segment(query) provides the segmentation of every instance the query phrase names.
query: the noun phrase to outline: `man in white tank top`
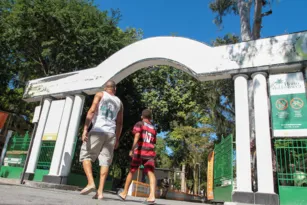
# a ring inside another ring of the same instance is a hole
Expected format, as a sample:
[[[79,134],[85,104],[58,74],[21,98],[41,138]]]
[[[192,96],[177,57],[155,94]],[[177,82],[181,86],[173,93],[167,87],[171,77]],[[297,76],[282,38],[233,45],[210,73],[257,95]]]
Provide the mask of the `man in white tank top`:
[[[99,165],[101,166],[99,187],[94,198],[99,199],[103,199],[103,190],[106,178],[107,178],[109,167],[112,162],[114,149],[117,149],[119,143],[119,139],[122,131],[123,119],[123,106],[119,98],[115,96],[116,90],[116,85],[114,81],[107,81],[104,92],[98,92],[95,96],[92,105],[87,114],[82,137],[83,142],[80,153],[80,160],[83,164],[83,166],[88,182],[87,186],[79,193],[84,195],[88,194],[96,189],[92,172],[92,162],[95,162],[98,157],[99,161]],[[89,132],[89,127],[92,122],[92,128]]]

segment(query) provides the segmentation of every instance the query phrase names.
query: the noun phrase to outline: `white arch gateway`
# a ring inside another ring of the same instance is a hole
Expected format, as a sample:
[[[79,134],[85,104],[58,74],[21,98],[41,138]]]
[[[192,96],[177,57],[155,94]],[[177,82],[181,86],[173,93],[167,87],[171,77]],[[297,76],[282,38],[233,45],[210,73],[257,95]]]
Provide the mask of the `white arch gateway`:
[[[141,40],[126,47],[116,53],[94,68],[29,81],[24,94],[24,100],[28,102],[43,101],[41,112],[26,173],[26,178],[30,178],[34,174],[38,159],[41,143],[48,133],[48,124],[52,123],[57,130],[49,135],[55,135],[56,144],[50,169],[49,174],[44,177],[45,181],[56,183],[65,183],[70,170],[73,151],[84,100],[84,94],[92,95],[102,88],[109,79],[119,82],[126,77],[136,71],[145,67],[159,65],[169,65],[184,71],[201,81],[233,78],[235,87],[236,129],[237,187],[233,195],[233,200],[239,202],[265,204],[270,200],[272,204],[278,204],[278,197],[274,192],[271,150],[271,141],[268,98],[267,85],[267,76],[271,74],[290,72],[300,72],[305,69],[307,58],[307,32],[297,33],[224,46],[212,47],[190,39],[179,37],[158,37]],[[258,179],[258,193],[253,193],[251,188],[249,102],[248,95],[249,91],[248,86],[249,79],[255,85],[251,91],[254,93],[253,105],[255,110],[255,126],[257,149]],[[56,116],[51,110],[56,104],[60,105],[60,116]]]

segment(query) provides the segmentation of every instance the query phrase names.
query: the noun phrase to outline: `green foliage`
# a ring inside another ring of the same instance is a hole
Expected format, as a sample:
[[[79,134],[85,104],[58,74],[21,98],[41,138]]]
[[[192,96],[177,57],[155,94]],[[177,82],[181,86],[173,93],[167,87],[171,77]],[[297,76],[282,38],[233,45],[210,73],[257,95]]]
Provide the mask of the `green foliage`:
[[[157,157],[156,161],[157,167],[168,168],[180,166],[182,160],[190,160],[188,158],[184,159],[185,150],[179,140],[173,140],[174,136],[179,136],[180,132],[188,131],[186,138],[188,144],[195,139],[189,136],[206,133],[219,133],[226,135],[233,130],[232,110],[233,88],[232,81],[200,82],[184,72],[177,69],[166,66],[158,66],[153,68],[145,68],[129,76],[118,84],[117,94],[123,102],[125,106],[124,113],[124,127],[119,149],[116,152],[114,159],[114,166],[119,166],[122,170],[120,175],[124,178],[130,163],[128,153],[131,148],[133,137],[131,133],[132,128],[135,123],[140,120],[140,115],[143,108],[150,108],[153,112],[153,119],[158,131],[166,131],[172,133],[172,139],[167,138],[163,140],[159,137],[156,146]],[[203,148],[198,152],[201,163],[202,173],[206,166],[206,155],[207,151]],[[173,152],[173,156],[168,156],[166,152],[166,146],[169,146]],[[208,143],[208,134],[204,139],[204,143]],[[204,128],[196,128],[199,124],[205,126]],[[225,97],[221,101],[221,96]],[[222,122],[225,124],[218,125]]]
[[[222,24],[223,20],[223,16],[225,16],[232,13],[234,14],[238,14],[238,11],[237,4],[236,0],[212,0],[209,4],[209,8],[215,13],[217,13],[217,15],[214,20],[214,23],[218,25],[219,26]]]
[[[190,114],[200,112],[201,109],[200,104],[200,98],[198,97],[201,86],[200,82],[184,72],[174,68],[166,66],[156,66],[158,67],[144,69],[138,72],[132,77],[135,84],[137,92],[142,94],[141,101],[145,106],[153,111],[153,120],[155,121],[159,131],[168,131],[177,125],[183,125],[191,123],[194,119]]]
[[[7,87],[9,82],[11,83],[10,88],[18,88],[11,91],[8,89],[1,89],[1,96],[15,95],[5,101],[0,101],[0,109],[17,112],[29,116],[29,113],[33,111],[33,106],[23,105],[21,98],[25,84],[28,80],[92,67],[97,65],[118,50],[140,38],[140,32],[134,29],[120,30],[117,26],[120,16],[119,11],[112,11],[110,15],[105,11],[100,11],[91,1],[83,0],[47,0],[43,1],[37,0],[18,0],[14,1],[6,0],[2,0],[0,4],[0,37],[1,53],[0,70],[1,86]]]
[[[172,162],[170,158],[167,153],[166,147],[167,147],[166,141],[160,137],[158,137],[157,140],[156,144],[155,149],[157,155],[156,156],[155,162],[157,167],[162,168],[170,168],[172,164]]]
[[[118,28],[118,22],[121,17],[119,11],[100,11],[91,1],[83,0],[0,0],[0,48],[0,109],[24,115],[31,119],[35,104],[23,103],[22,96],[26,82],[29,80],[78,70],[96,66],[121,48],[136,41],[141,38],[141,31],[131,28],[124,31]],[[112,173],[118,177],[124,177],[129,166],[129,160],[128,153],[131,147],[133,138],[131,131],[134,124],[139,120],[142,109],[149,108],[153,111],[154,123],[158,130],[171,132],[165,141],[159,138],[157,142],[157,165],[166,169],[174,165],[178,166],[183,162],[190,163],[190,169],[193,170],[193,163],[201,163],[202,177],[206,168],[206,154],[211,148],[211,142],[209,142],[209,134],[214,133],[225,136],[233,132],[233,84],[231,80],[211,82],[200,82],[184,72],[167,66],[158,66],[144,69],[131,75],[118,84],[117,94],[124,104],[124,126],[119,149],[115,151]],[[237,42],[237,37],[232,36],[222,39],[217,39],[214,45]],[[92,102],[93,96],[87,96],[80,131],[87,111]],[[166,154],[166,146],[170,146],[174,152],[171,158]],[[173,159],[173,164],[169,161]]]
[[[196,193],[198,185],[199,173],[203,176],[206,175],[207,159],[208,153],[213,150],[213,142],[209,141],[209,137],[213,130],[211,128],[201,127],[182,126],[174,129],[174,131],[170,132],[166,140],[168,145],[173,151],[172,157],[173,161],[173,166],[177,167],[183,164],[187,165],[186,166],[186,176],[188,184],[186,185],[191,189],[194,185],[194,193]],[[202,171],[198,172],[199,167]]]
[[[227,45],[232,44],[238,43],[240,42],[240,38],[237,36],[232,34],[228,34],[226,35],[222,38],[219,37],[215,39],[212,43],[213,46]]]
[[[166,139],[168,145],[173,151],[173,163],[178,166],[184,164],[189,163],[193,165],[201,161],[201,157],[203,152],[210,146],[209,137],[212,131],[210,128],[196,128],[189,126],[182,126],[174,128],[174,131],[170,132]]]
[[[181,190],[181,181],[180,180],[176,180],[173,185],[176,190]]]

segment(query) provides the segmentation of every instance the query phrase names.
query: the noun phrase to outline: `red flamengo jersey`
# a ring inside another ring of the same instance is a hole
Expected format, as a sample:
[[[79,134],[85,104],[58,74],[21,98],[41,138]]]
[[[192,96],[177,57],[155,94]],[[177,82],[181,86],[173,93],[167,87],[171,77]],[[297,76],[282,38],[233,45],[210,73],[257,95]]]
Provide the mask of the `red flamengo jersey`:
[[[156,154],[154,150],[156,142],[156,131],[153,125],[142,121],[136,123],[133,129],[133,134],[140,133],[140,138],[138,142],[138,146],[134,152],[134,157],[137,158],[147,159],[151,159],[155,158]]]

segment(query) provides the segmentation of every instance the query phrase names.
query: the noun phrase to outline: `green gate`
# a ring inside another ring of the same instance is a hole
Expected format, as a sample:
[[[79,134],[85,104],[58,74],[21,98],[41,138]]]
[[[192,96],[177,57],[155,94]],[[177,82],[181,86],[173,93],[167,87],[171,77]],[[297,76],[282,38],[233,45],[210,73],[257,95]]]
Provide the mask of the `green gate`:
[[[20,178],[20,174],[22,173],[30,142],[30,137],[28,131],[24,136],[17,133],[14,133],[12,137],[10,138],[4,160],[3,166],[1,166],[0,171],[0,177],[7,178],[13,178],[17,179]]]
[[[53,154],[55,146],[56,141],[42,141],[41,149],[40,152],[37,165],[34,176],[33,180],[36,181],[42,181],[44,175],[48,175],[51,164]]]
[[[213,190],[214,194],[214,201],[223,202],[230,202],[232,201],[233,179],[233,139],[232,135],[231,135],[226,138],[222,140],[220,144],[216,144],[214,150],[214,186]]]
[[[276,154],[276,163],[278,184],[280,201],[280,204],[283,205],[291,204],[292,205],[307,204],[307,139],[277,139],[274,143]]]

